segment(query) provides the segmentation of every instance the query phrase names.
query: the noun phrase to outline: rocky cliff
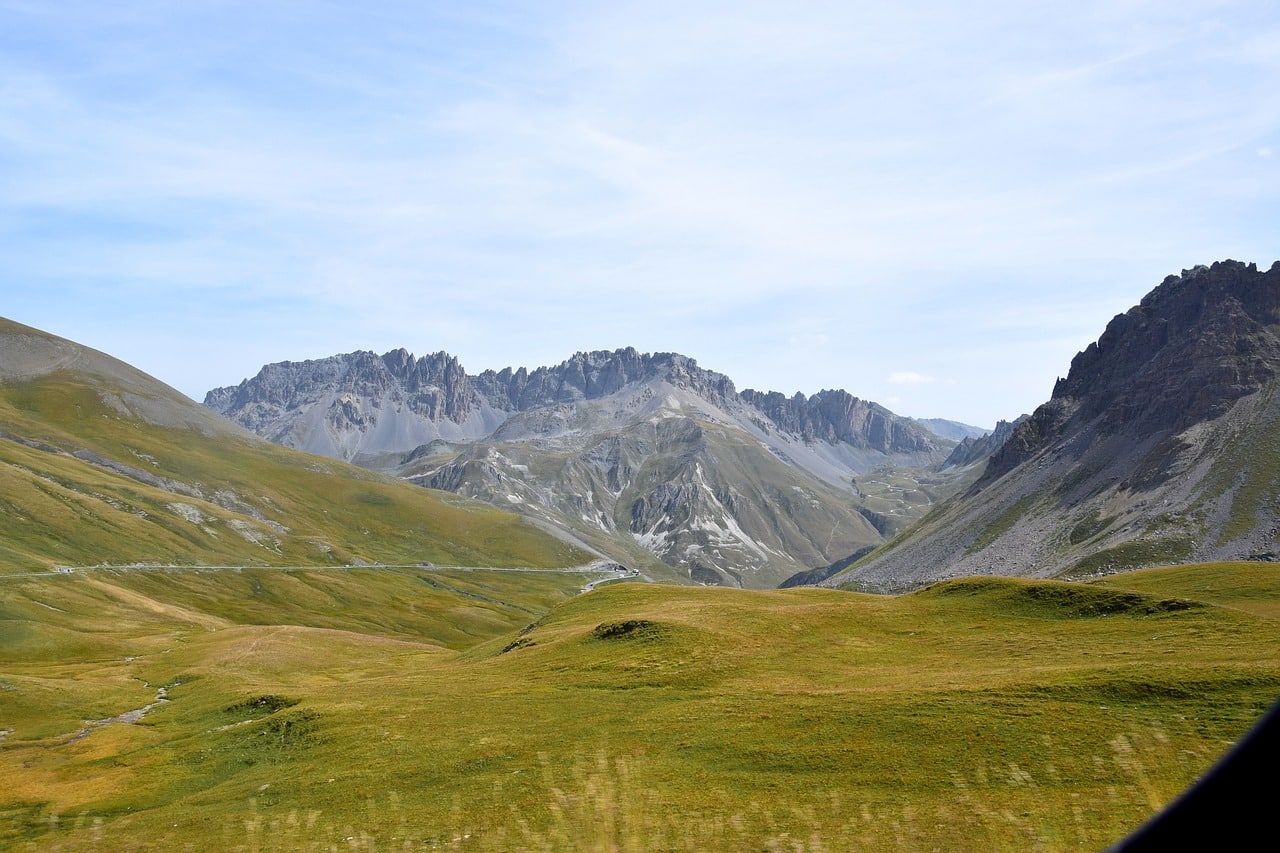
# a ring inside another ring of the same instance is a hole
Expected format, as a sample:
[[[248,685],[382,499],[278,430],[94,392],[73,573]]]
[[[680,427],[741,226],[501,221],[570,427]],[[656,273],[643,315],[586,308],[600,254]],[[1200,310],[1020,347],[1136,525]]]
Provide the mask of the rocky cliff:
[[[879,405],[859,399],[842,390],[822,391],[808,398],[800,393],[787,397],[777,392],[759,392],[748,390],[741,393],[742,400],[759,411],[775,425],[810,442],[843,443],[853,447],[870,449],[887,455],[897,453],[931,453],[941,446],[937,436],[910,419],[901,418]]]
[[[943,463],[942,469],[966,466],[985,461],[1000,451],[1004,445],[1029,416],[1025,414],[1012,422],[1001,420],[993,431],[984,435],[975,437],[971,436],[963,438]]]
[[[633,385],[662,381],[723,410],[744,414],[764,428],[781,431],[807,443],[821,442],[885,454],[934,454],[951,445],[917,423],[840,390],[819,392],[811,397],[747,390],[739,394],[729,377],[700,367],[693,359],[674,353],[641,354],[632,347],[609,352],[578,353],[555,367],[491,369],[470,377],[455,358],[444,352],[417,358],[402,348],[380,356],[364,351],[317,360],[266,365],[254,378],[207,393],[204,405],[276,442],[346,459],[388,452],[406,452],[435,439],[456,440],[481,438],[516,413],[607,398]]]
[[[1280,397],[1276,393],[1280,362],[1280,261],[1263,273],[1253,264],[1225,261],[1171,275],[1130,310],[1112,319],[1098,340],[1074,358],[1067,376],[1056,383],[1051,398],[1017,426],[990,459],[984,474],[967,493],[949,500],[915,530],[836,578],[885,587],[965,573],[1045,575],[1085,574],[1164,562],[1258,557],[1275,553],[1280,511],[1271,499],[1280,475]]]
[[[1197,423],[1221,416],[1240,398],[1256,392],[1275,377],[1280,364],[1280,286],[1280,264],[1261,274],[1254,264],[1226,261],[1169,276],[1136,306],[1111,320],[1100,338],[1074,358],[1067,376],[1056,383],[1051,398],[1020,426],[992,459],[981,485],[993,481],[1064,436],[1088,429],[1094,443],[1119,434],[1175,435]]]

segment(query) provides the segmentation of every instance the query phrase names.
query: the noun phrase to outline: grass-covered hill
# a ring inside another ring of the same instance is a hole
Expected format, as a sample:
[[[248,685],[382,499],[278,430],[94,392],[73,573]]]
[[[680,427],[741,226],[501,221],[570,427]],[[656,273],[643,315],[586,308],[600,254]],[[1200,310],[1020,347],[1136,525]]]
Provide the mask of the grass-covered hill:
[[[256,438],[156,380],[107,355],[0,318],[0,573],[48,570],[56,566],[147,563],[195,565],[341,565],[378,562],[494,566],[563,566],[583,563],[590,557],[509,514],[440,493],[433,493],[344,464],[283,449]]]
[[[744,850],[1099,850],[1136,826],[1209,766],[1280,695],[1280,568],[1266,564],[1200,566],[1119,576],[1094,584],[991,578],[955,580],[895,599],[813,588],[767,592],[617,583],[569,599],[577,584],[564,573],[450,573],[404,570],[99,571],[0,581],[0,844],[19,850]]]

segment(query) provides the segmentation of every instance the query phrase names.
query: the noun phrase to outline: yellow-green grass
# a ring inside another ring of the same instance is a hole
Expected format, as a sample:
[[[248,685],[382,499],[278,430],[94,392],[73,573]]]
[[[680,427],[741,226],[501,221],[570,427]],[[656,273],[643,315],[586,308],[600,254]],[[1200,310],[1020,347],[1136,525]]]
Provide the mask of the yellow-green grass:
[[[0,385],[0,427],[10,439],[0,438],[0,573],[45,570],[53,566],[138,563],[296,565],[429,562],[449,565],[554,567],[584,563],[590,557],[524,522],[515,515],[418,488],[335,461],[302,454],[242,436],[229,429],[213,436],[195,428],[163,427],[117,410],[96,379],[57,371],[36,380]],[[163,480],[167,488],[121,472],[121,465]],[[181,398],[157,401],[155,406],[195,407]]]
[[[1199,581],[1181,569],[1134,574],[1140,592],[1097,585],[996,579],[956,580],[896,599],[814,589],[763,592],[620,584],[572,598],[564,574],[432,574],[436,587],[414,572],[111,573],[3,581],[0,688],[0,759],[0,842],[19,850],[242,849],[660,850],[665,849],[1099,849],[1134,827],[1196,777],[1280,695],[1280,621],[1183,594],[1229,586],[1237,566],[1203,566]],[[162,685],[169,698],[137,722],[102,725],[75,739],[86,724],[153,703]],[[1280,590],[1250,583],[1249,601],[1280,600]]]
[[[1193,564],[1164,568],[1133,571],[1110,576],[1094,581],[1098,585],[1205,601],[1280,621],[1280,564],[1265,562],[1230,562],[1207,564]]]

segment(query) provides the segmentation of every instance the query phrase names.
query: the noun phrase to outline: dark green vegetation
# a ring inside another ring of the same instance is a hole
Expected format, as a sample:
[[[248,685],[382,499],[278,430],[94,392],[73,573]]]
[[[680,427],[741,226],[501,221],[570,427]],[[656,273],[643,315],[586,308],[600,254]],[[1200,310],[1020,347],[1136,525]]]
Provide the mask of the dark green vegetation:
[[[1280,570],[1271,564],[1223,564],[1133,573],[1090,584],[984,578],[950,581],[896,599],[809,588],[768,593],[619,583],[570,599],[577,582],[565,574],[396,571],[86,572],[64,577],[0,579],[0,758],[2,843],[17,849],[328,849],[589,850],[1099,849],[1131,829],[1195,778],[1280,695]]]

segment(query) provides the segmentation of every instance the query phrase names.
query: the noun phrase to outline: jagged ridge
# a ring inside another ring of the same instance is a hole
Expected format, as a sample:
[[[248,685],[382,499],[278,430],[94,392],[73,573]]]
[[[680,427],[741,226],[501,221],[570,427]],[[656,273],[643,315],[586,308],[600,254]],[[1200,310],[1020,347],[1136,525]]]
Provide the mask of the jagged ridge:
[[[1171,275],[1129,311],[1114,318],[1097,341],[1074,358],[1067,376],[1056,383],[1051,399],[1015,427],[970,491],[945,503],[913,531],[831,581],[895,587],[943,577],[975,573],[1078,576],[1146,565],[1275,556],[1280,514],[1271,497],[1280,478],[1280,456],[1275,442],[1280,422],[1280,261],[1263,273],[1254,265],[1228,260]]]
[[[991,482],[1063,436],[1091,425],[1097,440],[1129,431],[1168,435],[1224,414],[1236,400],[1255,392],[1276,376],[1280,358],[1280,336],[1274,328],[1280,321],[1280,261],[1264,274],[1253,264],[1225,261],[1170,276],[1129,311],[1112,319],[1099,339],[1074,357],[1068,376],[1056,383],[1051,399],[1015,430],[1009,441],[994,455],[980,485]]]
[[[266,365],[253,379],[207,392],[205,406],[276,442],[326,452],[309,432],[299,434],[298,425],[309,423],[296,415],[318,405],[325,409],[325,423],[332,438],[344,432],[357,432],[363,440],[355,443],[332,440],[332,447],[345,447],[347,459],[363,453],[404,452],[437,438],[480,438],[510,415],[546,406],[605,398],[634,383],[662,379],[722,408],[741,401],[765,417],[774,428],[792,433],[809,442],[842,443],[883,453],[934,453],[946,443],[914,422],[841,390],[823,391],[811,397],[745,390],[739,394],[728,376],[699,367],[694,359],[674,353],[642,354],[630,347],[613,351],[580,352],[555,367],[491,369],[470,377],[454,357],[442,351],[419,359],[402,348],[379,356],[366,350],[317,360]],[[390,415],[390,409],[415,425],[376,440],[378,423]],[[476,415],[484,415],[482,424],[472,424]]]
[[[416,482],[513,508],[565,531],[622,562],[660,558],[686,580],[769,586],[800,570],[833,562],[880,540],[880,534],[852,507],[851,475],[887,462],[936,463],[955,445],[923,426],[840,390],[810,396],[736,390],[732,380],[675,353],[642,354],[630,348],[577,354],[554,367],[507,369],[470,376],[444,352],[418,360],[402,349],[379,357],[366,352],[297,364],[271,365],[237,387],[212,390],[205,404],[277,442],[348,459]]]

